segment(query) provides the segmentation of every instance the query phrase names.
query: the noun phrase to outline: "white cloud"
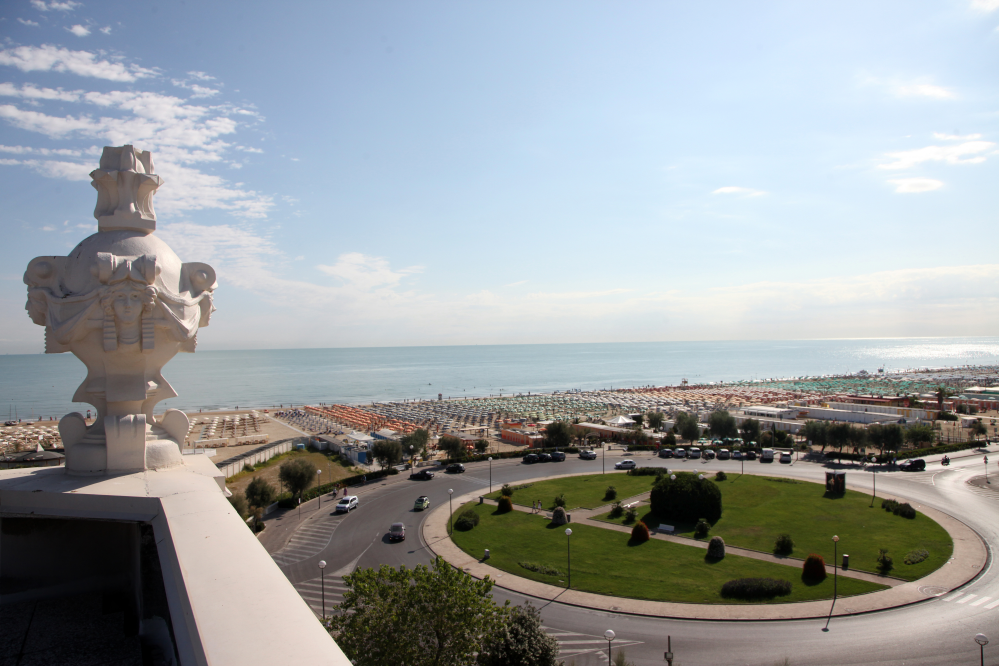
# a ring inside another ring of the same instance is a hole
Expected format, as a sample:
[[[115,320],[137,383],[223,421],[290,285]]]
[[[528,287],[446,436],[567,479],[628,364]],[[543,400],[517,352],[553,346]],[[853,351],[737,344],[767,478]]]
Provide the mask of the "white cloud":
[[[767,192],[750,188],[735,186],[724,186],[726,187],[721,187],[713,191],[712,194],[729,194],[749,196],[753,197],[767,195]]]
[[[199,80],[206,81],[215,80],[215,76],[211,76],[204,72],[196,71],[191,71],[187,73],[190,76]]]
[[[28,20],[21,18],[16,19],[22,24],[27,26],[38,27],[39,23],[34,21]]]
[[[72,0],[54,0],[47,3],[42,0],[30,0],[33,7],[40,11],[61,11],[65,12],[72,11],[78,7],[82,7],[82,3],[76,2]]]
[[[894,179],[887,181],[896,186],[895,193],[919,193],[932,191],[940,188],[945,184],[941,181],[929,178],[913,177],[915,178]]]
[[[981,154],[990,150],[996,144],[986,141],[966,141],[958,145],[938,146],[929,146],[915,150],[895,152],[887,155],[895,161],[878,165],[883,169],[906,169],[928,161],[940,161],[950,164],[972,164],[984,162],[988,158]],[[948,136],[947,139],[958,138]]]
[[[106,35],[110,35],[112,30],[113,29],[109,26],[105,26],[107,27],[100,28],[99,31],[104,34]]]
[[[91,181],[89,174],[94,167],[76,162],[68,162],[52,160],[41,160],[31,159],[23,160],[4,158],[0,160],[0,165],[7,165],[11,166],[18,165],[27,167],[45,177],[74,181]]]
[[[394,287],[406,276],[415,273],[422,272],[423,268],[419,266],[393,271],[386,260],[354,252],[340,255],[334,265],[317,265],[319,270],[326,274],[340,279],[350,286],[359,288],[366,291],[377,288]]]
[[[0,96],[17,97],[28,99],[69,101],[78,101],[83,93],[83,91],[63,91],[62,89],[38,88],[32,84],[24,84],[19,88],[10,83],[0,83]]]
[[[913,83],[911,84],[902,84],[894,86],[894,91],[897,96],[904,97],[928,97],[936,99],[952,99],[957,96],[952,90],[936,85],[924,83]]]
[[[79,24],[74,24],[73,26],[65,28],[65,29],[78,37],[85,37],[90,35],[90,30],[84,26]]]
[[[16,67],[22,71],[51,71],[124,82],[133,82],[139,79],[156,76],[156,71],[147,68],[99,59],[97,55],[84,51],[75,51],[50,45],[37,46],[20,46],[15,48],[0,50],[0,65],[7,65]]]
[[[999,9],[999,0],[971,0],[971,8],[988,13]]]
[[[968,141],[977,140],[982,138],[982,134],[973,134],[961,136],[959,135],[952,135],[941,133],[934,133],[933,137],[939,140],[962,141]]]
[[[52,155],[68,156],[73,157],[81,157],[84,151],[71,149],[57,149],[35,148],[20,146],[12,146],[0,145],[0,152],[15,154],[29,154]]]
[[[192,92],[191,98],[207,98],[220,94],[219,90],[210,88],[196,84],[189,84],[186,80],[172,79],[172,84],[179,87],[193,91]]]

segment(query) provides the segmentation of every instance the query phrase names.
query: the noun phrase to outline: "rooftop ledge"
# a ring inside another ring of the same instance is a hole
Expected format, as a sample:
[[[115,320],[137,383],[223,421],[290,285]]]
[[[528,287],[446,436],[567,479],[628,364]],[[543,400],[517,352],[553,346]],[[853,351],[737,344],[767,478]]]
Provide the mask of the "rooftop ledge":
[[[203,665],[303,663],[349,665],[349,661],[223,495],[224,479],[213,463],[204,456],[184,456],[182,464],[171,469],[100,477],[68,476],[65,467],[31,468],[0,471],[0,514],[4,517],[48,517],[150,523],[154,532],[177,652],[181,665]]]

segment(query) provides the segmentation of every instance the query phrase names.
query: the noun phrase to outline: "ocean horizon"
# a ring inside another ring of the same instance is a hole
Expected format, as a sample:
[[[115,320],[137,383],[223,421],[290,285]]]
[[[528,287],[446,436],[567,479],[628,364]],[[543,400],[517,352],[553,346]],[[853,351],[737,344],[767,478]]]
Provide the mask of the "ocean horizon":
[[[317,402],[355,404],[400,400],[475,397],[516,393],[625,388],[650,385],[676,385],[685,379],[695,384],[857,373],[951,367],[999,365],[999,337],[949,337],[945,338],[887,338],[498,345],[231,350],[201,351],[194,354],[179,354],[165,367],[163,375],[180,396],[158,403],[157,412],[167,408],[192,409],[256,408]],[[86,375],[84,365],[69,353],[0,355],[0,391],[9,413],[23,418],[56,417],[90,407],[69,400]]]

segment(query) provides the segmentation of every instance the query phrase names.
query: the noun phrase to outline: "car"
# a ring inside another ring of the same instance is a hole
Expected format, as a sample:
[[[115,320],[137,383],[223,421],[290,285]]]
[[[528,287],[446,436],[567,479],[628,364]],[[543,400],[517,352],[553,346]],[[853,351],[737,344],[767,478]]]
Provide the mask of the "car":
[[[920,458],[907,460],[899,464],[899,469],[902,471],[921,471],[925,470],[926,466],[925,460]]]
[[[781,452],[779,462],[783,464],[790,464],[792,461],[792,457],[790,453],[786,452]]]
[[[710,450],[705,450],[702,455],[703,458],[708,460],[715,459],[716,456],[715,451],[708,449]]]
[[[421,511],[429,508],[430,504],[429,498],[426,496],[421,496],[417,498],[414,504],[414,510]]]
[[[659,451],[658,457],[668,459],[674,457],[673,451],[667,448],[664,448]]]
[[[538,462],[552,462],[552,456],[547,453],[539,453],[538,456]]]
[[[742,451],[736,450],[737,451],[733,451],[731,455],[732,459],[737,460],[741,460],[744,458],[743,453]]]
[[[744,454],[744,458],[747,460],[755,460],[757,459],[757,455],[755,451],[746,451]]]
[[[699,459],[701,456],[701,449],[697,447],[691,447],[689,450],[688,455],[690,459]]]
[[[629,460],[623,460],[615,463],[615,469],[635,469],[637,465],[634,460],[627,459]]]
[[[463,473],[465,470],[464,465],[460,463],[453,463],[446,466],[445,473]]]
[[[677,458],[685,458],[687,457],[687,453],[685,449],[681,448],[677,448],[674,452],[674,457]]]
[[[346,496],[341,498],[337,504],[335,510],[336,513],[346,513],[358,506],[358,496]]]
[[[585,450],[579,452],[579,458],[586,460],[596,460],[597,456],[596,452],[592,450]]]
[[[720,449],[717,453],[717,460],[727,460],[732,457],[731,452],[727,449]]]
[[[528,454],[522,458],[522,462],[525,464],[531,464],[539,462],[539,456],[536,454]]]
[[[388,535],[389,541],[403,541],[406,537],[404,524],[400,522],[391,524]]]
[[[410,478],[416,480],[428,480],[434,478],[434,473],[427,469],[423,469],[410,475]]]
[[[566,457],[564,452],[560,452],[556,451],[551,454],[551,462],[561,462],[565,461]]]

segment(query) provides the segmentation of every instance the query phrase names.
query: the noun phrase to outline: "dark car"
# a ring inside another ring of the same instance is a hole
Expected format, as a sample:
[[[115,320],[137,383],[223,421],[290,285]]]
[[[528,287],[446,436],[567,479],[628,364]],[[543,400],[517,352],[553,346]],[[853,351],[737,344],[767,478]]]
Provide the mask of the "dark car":
[[[390,541],[402,541],[406,539],[405,531],[405,527],[403,523],[393,523],[390,527],[388,537]]]
[[[454,463],[447,465],[446,470],[445,468],[446,473],[463,473],[465,470],[464,465],[460,463]]]
[[[755,460],[757,459],[757,455],[755,451],[745,451],[744,454],[744,458],[747,460]]]
[[[428,480],[434,478],[434,473],[429,470],[425,469],[414,473],[410,475],[410,479],[421,480]]]
[[[902,471],[924,471],[926,467],[925,459],[912,459],[910,460],[906,460],[899,464],[899,469]]]
[[[546,453],[538,454],[538,462],[552,462],[553,459],[551,454]]]
[[[664,448],[659,451],[659,457],[661,458],[670,459],[674,457],[674,454],[672,450],[667,448]]]
[[[564,452],[553,452],[551,455],[551,460],[554,462],[561,462],[565,461],[566,457]]]
[[[525,464],[532,464],[538,462],[539,458],[537,454],[527,454],[521,461]]]

